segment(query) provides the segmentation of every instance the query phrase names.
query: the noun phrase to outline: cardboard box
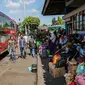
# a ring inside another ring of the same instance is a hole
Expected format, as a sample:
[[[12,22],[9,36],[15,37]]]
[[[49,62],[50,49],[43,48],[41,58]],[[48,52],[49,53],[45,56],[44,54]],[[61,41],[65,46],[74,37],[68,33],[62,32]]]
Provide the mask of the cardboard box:
[[[50,62],[49,65],[49,72],[54,78],[64,76],[65,72],[65,68],[63,67],[59,68],[55,68],[53,64]]]

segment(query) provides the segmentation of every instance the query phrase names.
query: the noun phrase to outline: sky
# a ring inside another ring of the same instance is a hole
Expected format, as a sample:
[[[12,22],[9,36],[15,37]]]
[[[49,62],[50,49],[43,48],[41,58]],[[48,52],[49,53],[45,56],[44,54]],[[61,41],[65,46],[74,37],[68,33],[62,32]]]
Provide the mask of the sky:
[[[24,9],[23,0],[0,0],[1,1],[0,4],[0,11],[4,13],[9,16],[9,17],[13,19],[18,23],[20,22],[23,21],[24,17]],[[53,16],[44,16],[42,15],[42,11],[44,4],[45,0],[24,0],[24,1],[26,8],[26,16],[35,16],[40,18],[41,22],[41,24],[51,24],[52,18],[55,17],[56,17],[56,20],[58,16],[57,15]],[[62,17],[61,15],[60,17]],[[20,21],[19,20],[20,18]]]

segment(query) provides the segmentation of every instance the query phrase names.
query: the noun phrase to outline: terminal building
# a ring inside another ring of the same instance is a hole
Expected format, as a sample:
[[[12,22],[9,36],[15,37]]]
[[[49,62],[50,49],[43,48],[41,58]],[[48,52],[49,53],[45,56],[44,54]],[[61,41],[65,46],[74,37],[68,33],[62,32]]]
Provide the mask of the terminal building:
[[[44,16],[51,15],[64,15],[63,20],[64,18],[65,22],[67,31],[68,34],[70,28],[72,28],[72,32],[76,32],[75,31],[78,33],[85,35],[85,0],[45,0],[45,3],[43,8],[42,13]]]

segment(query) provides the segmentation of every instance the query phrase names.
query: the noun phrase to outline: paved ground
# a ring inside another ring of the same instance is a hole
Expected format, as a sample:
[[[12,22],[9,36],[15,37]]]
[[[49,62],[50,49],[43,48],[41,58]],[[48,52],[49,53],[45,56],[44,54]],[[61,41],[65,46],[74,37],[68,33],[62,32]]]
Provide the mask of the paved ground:
[[[4,58],[5,59],[1,61],[3,62],[0,63],[0,85],[35,85],[36,83],[36,73],[33,73],[28,71],[28,67],[32,65],[32,64],[36,64],[36,58],[32,58],[31,56],[27,55],[26,59],[20,59],[20,58],[16,60],[16,62],[15,63],[11,62],[10,62],[8,57]],[[17,52],[18,54],[18,49]]]

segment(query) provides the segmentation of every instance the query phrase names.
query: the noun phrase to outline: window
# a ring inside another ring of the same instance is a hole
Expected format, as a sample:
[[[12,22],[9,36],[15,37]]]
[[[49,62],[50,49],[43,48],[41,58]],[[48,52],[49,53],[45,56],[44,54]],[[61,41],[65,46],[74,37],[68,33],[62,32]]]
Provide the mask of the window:
[[[84,20],[83,25],[84,31],[85,29],[85,22]]]
[[[77,28],[77,16],[75,14],[73,17],[73,29],[76,30]]]
[[[80,15],[80,23],[82,20],[82,15]]]
[[[10,20],[4,17],[0,16],[0,27],[5,28],[11,28],[9,27],[13,28],[14,26],[13,22],[12,24]]]
[[[84,9],[83,16],[83,20],[85,20],[85,11]]]
[[[78,31],[80,27],[79,26],[79,14],[77,14],[77,29]]]
[[[83,12],[83,28],[85,32],[85,9]]]
[[[82,32],[82,21],[80,21],[80,29]]]

